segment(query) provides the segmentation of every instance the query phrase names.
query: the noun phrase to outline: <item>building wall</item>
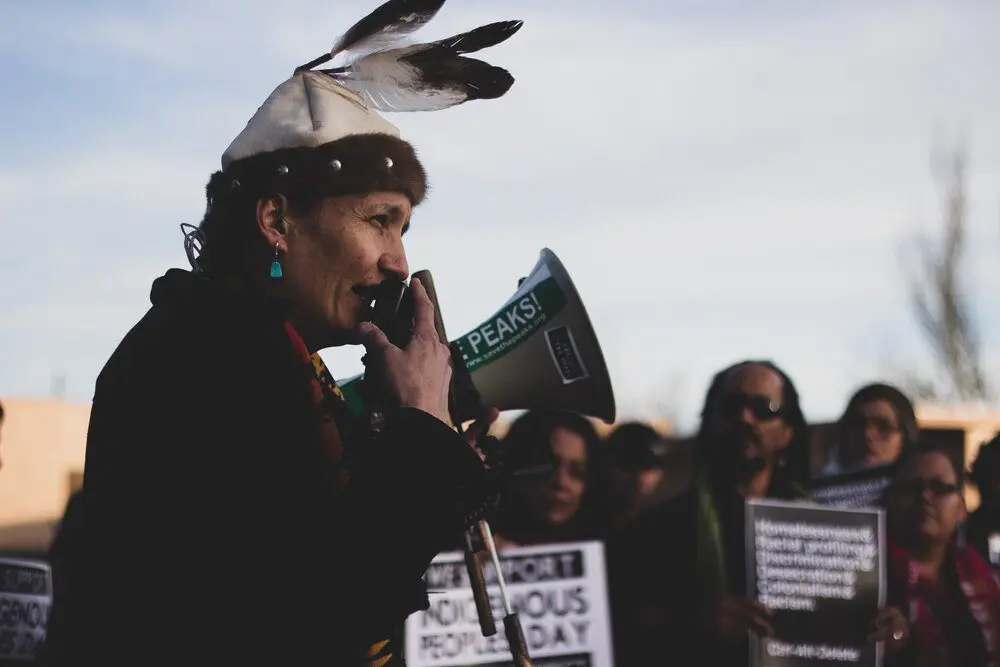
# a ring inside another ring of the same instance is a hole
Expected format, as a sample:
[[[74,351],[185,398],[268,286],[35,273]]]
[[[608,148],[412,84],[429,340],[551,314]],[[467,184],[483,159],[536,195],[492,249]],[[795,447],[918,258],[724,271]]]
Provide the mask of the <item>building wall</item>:
[[[0,451],[4,464],[0,477],[0,549],[36,547],[47,544],[54,523],[61,515],[72,489],[81,484],[90,403],[70,403],[57,400],[2,398],[6,415],[0,440]],[[966,432],[966,461],[971,465],[980,444],[1000,431],[1000,411],[981,408],[945,408],[933,406],[919,406],[918,415],[923,426],[935,428],[964,428]],[[693,460],[683,440],[678,440],[677,455],[671,464],[680,485]],[[492,429],[495,435],[502,436],[511,422],[506,416]],[[666,436],[671,434],[671,424],[657,421],[652,425]],[[603,436],[614,427],[595,421],[598,430]],[[971,488],[968,494],[970,505],[974,506],[979,502]]]
[[[50,539],[53,522],[61,516],[72,489],[81,482],[90,409],[90,404],[71,403],[50,399],[28,399],[2,398],[5,415],[0,439],[0,456],[4,462],[0,473],[0,549],[36,548]]]

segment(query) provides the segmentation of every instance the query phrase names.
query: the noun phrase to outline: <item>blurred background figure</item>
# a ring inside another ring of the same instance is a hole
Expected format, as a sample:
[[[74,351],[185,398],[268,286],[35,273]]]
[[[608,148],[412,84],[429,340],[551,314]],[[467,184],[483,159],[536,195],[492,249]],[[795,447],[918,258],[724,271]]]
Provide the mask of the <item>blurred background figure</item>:
[[[959,539],[959,528],[967,516],[959,472],[950,456],[939,449],[920,444],[904,451],[884,499],[888,522],[888,565],[889,605],[909,612],[909,642],[889,664],[912,665],[923,667],[984,667],[997,664],[1000,633],[1000,587],[987,562]]]
[[[980,497],[979,507],[969,515],[966,525],[966,537],[968,544],[995,567],[1000,567],[1000,434],[981,446],[969,475],[970,481],[977,487]]]
[[[670,663],[673,655],[700,655],[700,665],[745,665],[749,656],[748,639],[750,631],[767,634],[769,626],[763,607],[746,595],[744,508],[746,498],[763,497],[783,499],[801,498],[809,464],[809,430],[801,409],[797,391],[789,376],[769,361],[743,361],[720,371],[712,381],[704,401],[697,441],[695,477],[687,489],[662,505],[643,512],[614,534],[609,543],[609,580],[617,667]]]
[[[524,413],[514,421],[503,439],[505,458],[514,469],[527,469],[548,466],[547,470],[516,477],[493,525],[499,547],[522,546],[603,538],[607,526],[606,477],[602,459],[600,438],[589,420],[575,413],[555,410],[533,410]]]
[[[622,525],[646,509],[666,499],[665,468],[670,445],[657,431],[647,424],[633,421],[624,423],[615,428],[607,437],[604,448],[609,461],[610,505],[614,525]]]
[[[838,424],[837,448],[833,458],[823,470],[823,474],[834,474],[891,464],[896,461],[903,449],[919,439],[919,430],[913,404],[901,390],[889,384],[873,383],[860,388],[850,399]]]

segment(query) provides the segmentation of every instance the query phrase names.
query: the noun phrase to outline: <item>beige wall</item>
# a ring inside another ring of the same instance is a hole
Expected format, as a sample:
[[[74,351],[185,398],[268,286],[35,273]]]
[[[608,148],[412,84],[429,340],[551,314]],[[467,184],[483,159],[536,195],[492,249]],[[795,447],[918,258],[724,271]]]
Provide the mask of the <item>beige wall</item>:
[[[0,473],[0,548],[22,548],[47,537],[49,524],[60,517],[68,498],[73,476],[82,472],[83,468],[90,404],[69,403],[50,399],[0,398],[4,406],[5,416],[0,439],[0,453],[4,466]]]

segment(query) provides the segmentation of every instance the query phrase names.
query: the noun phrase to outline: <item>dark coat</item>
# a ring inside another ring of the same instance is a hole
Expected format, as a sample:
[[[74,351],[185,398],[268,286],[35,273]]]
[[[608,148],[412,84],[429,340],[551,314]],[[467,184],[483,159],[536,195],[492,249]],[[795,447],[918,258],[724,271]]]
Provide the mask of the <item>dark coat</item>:
[[[326,454],[318,438],[306,373],[284,329],[287,306],[173,269],[153,284],[151,309],[123,340],[98,377],[89,428],[82,500],[84,513],[81,538],[64,557],[72,594],[55,593],[46,660],[49,665],[170,665],[283,664],[299,667],[366,664],[361,657],[367,645],[388,636],[412,612],[428,604],[421,577],[432,558],[467,525],[487,486],[484,468],[472,449],[446,424],[415,408],[391,411],[378,438],[344,437],[353,472],[348,492],[335,494]]]

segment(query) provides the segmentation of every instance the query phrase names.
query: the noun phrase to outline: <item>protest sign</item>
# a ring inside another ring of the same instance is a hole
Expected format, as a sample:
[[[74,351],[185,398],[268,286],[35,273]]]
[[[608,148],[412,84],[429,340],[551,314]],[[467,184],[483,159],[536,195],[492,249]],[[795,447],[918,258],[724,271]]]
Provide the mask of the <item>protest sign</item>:
[[[892,465],[865,468],[846,473],[820,478],[812,481],[809,497],[818,504],[845,509],[878,507],[883,493],[890,483],[894,469]]]
[[[881,665],[883,647],[866,642],[871,622],[885,602],[885,560],[884,513],[878,509],[837,509],[813,504],[766,500],[751,500],[746,503],[748,594],[758,599],[773,611],[773,637],[751,636],[751,664],[757,667],[808,667],[841,664],[874,667]]]
[[[613,665],[610,621],[608,608],[604,551],[601,542],[581,542],[507,549],[500,554],[501,566],[513,610],[518,615],[534,667],[601,667]],[[483,637],[462,553],[444,553],[435,558],[424,576],[430,596],[430,609],[411,614],[406,624],[405,658],[409,667],[467,667],[485,665],[500,667],[512,665],[512,658],[503,630],[504,611],[492,562],[483,567],[498,632],[492,637]]]
[[[24,559],[0,557],[0,661],[32,661],[45,638],[49,610],[51,602],[51,574],[49,566],[44,562]]]

